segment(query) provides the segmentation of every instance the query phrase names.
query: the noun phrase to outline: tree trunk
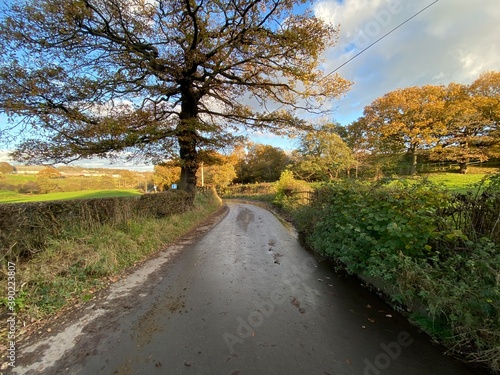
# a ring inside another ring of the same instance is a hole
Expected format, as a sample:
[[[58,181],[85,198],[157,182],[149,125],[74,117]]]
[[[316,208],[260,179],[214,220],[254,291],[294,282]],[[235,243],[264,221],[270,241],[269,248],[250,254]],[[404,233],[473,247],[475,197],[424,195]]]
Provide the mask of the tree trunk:
[[[415,176],[417,173],[417,155],[416,148],[412,148],[410,151],[411,159],[411,176]]]
[[[182,94],[181,105],[181,111],[179,115],[180,122],[177,128],[178,132],[177,135],[179,147],[179,152],[181,163],[181,175],[179,184],[179,188],[193,194],[196,192],[197,178],[196,173],[198,169],[198,152],[197,150],[198,136],[196,129],[198,128],[198,104],[197,97],[193,90],[192,82],[185,81],[181,89]]]
[[[196,173],[198,169],[197,156],[197,152],[195,147],[192,142],[184,140],[179,137],[180,156],[181,162],[181,175],[179,184],[179,188],[186,191],[190,193],[195,193],[196,189],[197,181]]]
[[[467,174],[468,170],[468,163],[466,162],[460,162],[459,165],[460,169],[460,173],[463,174]]]

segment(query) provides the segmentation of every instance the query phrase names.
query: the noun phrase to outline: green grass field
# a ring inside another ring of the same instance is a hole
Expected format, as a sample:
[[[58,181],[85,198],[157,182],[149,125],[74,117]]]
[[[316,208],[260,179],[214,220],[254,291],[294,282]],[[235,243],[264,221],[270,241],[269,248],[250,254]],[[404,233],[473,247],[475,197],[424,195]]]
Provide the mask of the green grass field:
[[[11,174],[7,174],[2,176],[2,180],[7,183],[15,185],[22,184],[31,181],[35,181],[36,179],[36,175],[25,175]]]
[[[49,194],[29,195],[21,194],[10,191],[0,190],[0,203],[9,203],[32,202],[41,201],[64,200],[78,199],[99,198],[114,197],[133,196],[142,194],[138,190],[132,189],[126,190],[88,190],[72,192],[48,193]]]
[[[422,177],[428,178],[432,182],[436,184],[444,186],[447,189],[453,192],[464,192],[468,190],[474,189],[474,184],[482,182],[480,181],[488,175],[485,173],[469,174],[447,173],[441,173],[437,174],[422,175]]]

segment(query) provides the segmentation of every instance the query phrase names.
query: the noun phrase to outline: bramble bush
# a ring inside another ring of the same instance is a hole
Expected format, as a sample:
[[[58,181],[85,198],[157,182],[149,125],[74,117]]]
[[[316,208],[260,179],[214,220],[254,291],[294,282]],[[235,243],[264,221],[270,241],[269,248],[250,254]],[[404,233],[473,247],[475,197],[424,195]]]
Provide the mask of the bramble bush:
[[[419,182],[400,180],[387,182],[367,183],[352,181],[338,181],[319,188],[311,205],[296,209],[293,213],[298,230],[306,244],[319,253],[342,263],[349,272],[383,279],[400,289],[391,298],[410,307],[416,302],[426,307],[427,313],[415,318],[430,334],[442,340],[453,350],[468,356],[471,360],[486,363],[497,372],[500,368],[500,173],[488,178],[474,193],[455,195],[425,180]]]
[[[337,259],[343,262],[351,272],[364,272],[370,275],[392,280],[394,276],[391,270],[398,265],[401,254],[416,258],[426,257],[433,252],[438,244],[437,238],[445,236],[450,239],[463,236],[462,231],[446,228],[442,218],[435,213],[448,206],[449,196],[445,191],[428,182],[413,184],[403,181],[397,181],[388,186],[376,185],[354,181],[340,181],[320,188],[316,202],[309,209],[310,215],[303,213],[299,219],[299,230],[309,233],[306,239],[307,244],[323,255]],[[314,212],[321,210],[320,215]]]

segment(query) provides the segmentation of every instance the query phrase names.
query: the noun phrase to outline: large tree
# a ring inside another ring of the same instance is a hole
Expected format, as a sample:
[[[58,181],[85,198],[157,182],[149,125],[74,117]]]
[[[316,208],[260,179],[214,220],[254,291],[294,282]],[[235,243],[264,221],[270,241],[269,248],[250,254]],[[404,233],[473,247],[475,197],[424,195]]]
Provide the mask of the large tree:
[[[455,162],[459,164],[461,174],[467,173],[469,163],[476,161],[485,161],[500,154],[494,147],[499,141],[496,131],[496,125],[494,118],[500,112],[499,93],[496,98],[491,93],[479,92],[474,88],[479,80],[470,85],[465,85],[453,83],[447,87],[446,104],[444,111],[446,122],[447,130],[438,143],[432,150],[430,156],[434,160],[442,160]]]
[[[356,165],[356,161],[351,150],[338,133],[344,133],[344,128],[336,124],[327,123],[319,126],[317,130],[304,134],[300,139],[300,145],[298,150],[300,157],[294,168],[294,172],[302,179],[310,181],[313,180],[331,180],[338,177],[339,172],[343,170],[348,171],[351,167]]]
[[[236,164],[237,181],[241,183],[272,182],[279,180],[281,174],[291,162],[290,158],[285,151],[280,148],[268,145],[249,143],[246,155]]]
[[[446,133],[446,127],[444,119],[445,96],[446,92],[444,87],[427,85],[420,87],[416,86],[392,91],[377,99],[364,109],[364,114],[370,134],[375,134],[378,139],[377,143],[389,149],[405,148],[411,160],[411,175],[416,174],[418,150],[434,147],[440,136]]]
[[[19,161],[56,162],[95,156],[110,157],[118,153],[165,160],[177,153],[181,161],[181,188],[194,190],[201,150],[221,148],[234,140],[236,132],[243,128],[285,134],[306,126],[297,117],[297,110],[320,111],[325,100],[336,98],[348,89],[349,83],[336,75],[326,75],[320,68],[322,51],[334,44],[338,29],[307,13],[298,15],[295,8],[306,0],[19,0],[0,12],[0,110],[22,121],[23,139],[14,155]]]

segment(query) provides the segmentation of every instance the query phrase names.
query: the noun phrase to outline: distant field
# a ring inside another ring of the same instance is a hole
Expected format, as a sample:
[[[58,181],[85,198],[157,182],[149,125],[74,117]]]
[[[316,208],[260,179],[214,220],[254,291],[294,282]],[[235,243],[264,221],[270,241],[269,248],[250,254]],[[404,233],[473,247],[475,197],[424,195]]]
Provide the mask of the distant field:
[[[40,201],[63,200],[79,199],[98,198],[113,197],[134,196],[142,194],[134,189],[129,189],[127,190],[90,190],[71,192],[52,193],[35,195],[26,195],[10,191],[0,190],[0,203],[8,203],[31,202]]]
[[[451,191],[457,192],[461,192],[472,189],[473,185],[481,181],[481,180],[488,175],[485,173],[469,174],[447,173],[441,173],[437,174],[422,175],[431,181],[437,184],[442,185],[446,188]]]
[[[31,181],[35,181],[36,179],[36,175],[29,175],[9,174],[5,174],[7,175],[3,175],[3,180],[7,183],[16,185],[19,184],[25,183]]]

